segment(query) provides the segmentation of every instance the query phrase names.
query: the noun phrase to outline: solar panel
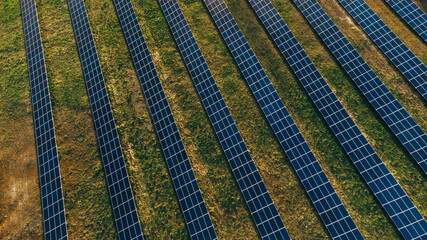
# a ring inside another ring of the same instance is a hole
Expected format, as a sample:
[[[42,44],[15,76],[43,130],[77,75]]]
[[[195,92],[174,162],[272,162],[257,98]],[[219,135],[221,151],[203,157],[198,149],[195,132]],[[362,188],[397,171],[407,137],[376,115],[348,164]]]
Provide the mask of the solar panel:
[[[35,1],[33,0],[20,0],[21,6],[27,58],[29,71],[34,120],[37,154],[40,182],[44,237],[46,239],[68,239],[66,223],[64,201],[63,196],[59,161],[56,142],[53,117],[47,76],[42,43]]]
[[[80,58],[86,83],[88,93],[93,115],[94,122],[100,148],[110,196],[114,216],[119,239],[143,239],[143,236],[131,187],[115,123],[99,61],[86,10],[83,0],[68,0],[69,7]]]
[[[317,2],[316,0],[294,0],[295,3],[326,45],[331,51],[341,65],[385,122],[422,168],[427,174],[427,135],[403,107],[387,88],[360,55]]]
[[[414,31],[417,32],[420,37],[427,43],[427,16],[413,1],[409,0],[385,0],[402,18],[409,26],[411,26]]]
[[[190,235],[191,239],[217,239],[217,237],[204,200],[199,187],[190,162],[162,86],[146,43],[131,2],[130,0],[114,0],[114,2],[130,53],[147,101],[149,108],[168,166],[179,201]]]
[[[241,135],[217,86],[202,54],[176,0],[159,0],[160,5],[175,39],[193,81],[225,154],[258,230],[260,235],[264,239],[290,239],[287,231],[281,219],[276,207],[246,146]]]
[[[249,0],[249,2],[281,52],[291,67],[295,74],[310,96],[346,152],[349,156],[368,185],[399,230],[406,239],[422,238],[427,236],[427,223],[399,184],[395,179],[356,125],[312,62],[277,11],[269,0]]]
[[[365,32],[374,42],[386,56],[409,81],[423,97],[427,100],[427,68],[414,54],[394,33],[363,0],[338,0],[351,16],[362,28]]]
[[[223,0],[204,0],[205,4],[246,80],[250,88],[280,143],[288,156],[315,207],[333,239],[364,239],[344,206],[308,145],[270,81],[233,17]]]

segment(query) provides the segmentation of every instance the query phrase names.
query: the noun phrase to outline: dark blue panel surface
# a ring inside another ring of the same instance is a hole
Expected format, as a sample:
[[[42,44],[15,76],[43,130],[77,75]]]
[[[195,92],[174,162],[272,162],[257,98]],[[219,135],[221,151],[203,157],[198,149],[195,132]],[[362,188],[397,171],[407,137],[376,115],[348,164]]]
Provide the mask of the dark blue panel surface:
[[[192,239],[217,239],[215,231],[191,165],[168,102],[150,54],[131,2],[130,0],[114,0],[114,4],[116,8],[129,50],[145,96],[148,103],[149,108],[167,163],[169,170],[190,235]]]
[[[225,154],[242,193],[257,227],[260,235],[264,239],[290,239],[285,227],[256,166],[250,154],[218,88],[203,56],[176,0],[159,0],[161,7],[193,81]]]
[[[223,0],[204,0],[205,4],[245,78],[250,88],[280,143],[288,156],[307,192],[333,239],[363,239],[359,231],[328,179],[296,125],[259,62],[249,44],[228,9]]]
[[[50,96],[42,43],[41,38],[35,1],[33,0],[20,0],[21,6],[27,58],[29,71],[31,92],[33,107],[34,122],[38,164],[40,178],[41,198],[43,220],[44,236],[45,239],[68,239],[65,215],[65,211],[59,163]]]
[[[427,41],[427,16],[413,1],[409,0],[385,0],[405,21],[426,43]]]
[[[427,68],[414,54],[392,31],[379,17],[363,0],[338,0],[341,4],[374,42],[386,56],[396,67],[410,82],[427,101]]]
[[[333,54],[344,69],[352,79],[385,122],[425,172],[427,174],[427,135],[391,93],[360,55],[317,2],[316,0],[293,0],[297,6]]]
[[[413,239],[419,237],[425,237],[427,233],[427,224],[423,217],[382,161],[356,125],[319,72],[269,0],[249,0],[249,2],[281,52],[304,87],[322,115],[370,188],[404,237],[408,239]]]
[[[143,239],[143,236],[131,187],[115,123],[99,61],[86,10],[83,0],[68,0],[69,7],[80,58],[86,83],[88,94],[92,110],[95,127],[101,152],[112,206],[119,239]]]

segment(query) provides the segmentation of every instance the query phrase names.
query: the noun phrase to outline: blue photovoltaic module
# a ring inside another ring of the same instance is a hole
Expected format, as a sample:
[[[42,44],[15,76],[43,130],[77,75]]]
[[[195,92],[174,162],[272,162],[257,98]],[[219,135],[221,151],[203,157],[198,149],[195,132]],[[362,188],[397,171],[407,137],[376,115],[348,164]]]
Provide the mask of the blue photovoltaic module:
[[[427,68],[415,55],[394,33],[363,0],[338,0],[351,16],[361,27],[365,32],[374,42],[386,56],[427,101]]]
[[[158,0],[189,72],[218,138],[249,209],[260,235],[264,239],[290,239],[287,231],[281,219],[276,207],[246,146],[241,135],[217,86],[202,54],[176,0]]]
[[[401,17],[415,32],[417,32],[420,37],[427,43],[427,16],[413,1],[409,0],[385,0]]]
[[[114,0],[114,3],[134,65],[144,92],[149,108],[163,151],[169,170],[187,226],[191,239],[217,239],[215,231],[195,176],[189,159],[162,86],[146,43],[131,2],[130,0]]]
[[[427,224],[423,217],[399,184],[395,179],[356,125],[312,62],[277,11],[269,0],[249,0],[249,2],[284,57],[287,61],[297,77],[306,90],[320,112],[363,177],[398,229],[406,239],[420,239],[427,236]]]
[[[317,2],[316,0],[293,0],[304,16],[312,26],[326,45],[331,51],[341,65],[378,113],[400,141],[421,167],[426,174],[427,172],[427,135],[403,107],[387,88],[364,60]]]
[[[223,0],[204,0],[205,4],[239,67],[257,101],[281,145],[285,151],[305,188],[310,198],[333,239],[363,239],[362,235],[351,218],[348,212],[332,186],[326,175],[296,125],[259,62],[250,46],[234,19]]]
[[[21,6],[27,58],[29,71],[31,92],[33,108],[34,123],[37,152],[38,166],[40,178],[41,199],[43,222],[44,237],[46,240],[51,239],[68,239],[66,223],[64,202],[56,140],[55,136],[54,125],[51,102],[41,37],[35,0],[20,0]]]
[[[99,60],[89,22],[86,9],[83,0],[68,0],[69,7],[80,58],[93,115],[94,122],[100,148],[110,196],[112,207],[119,239],[143,239],[143,236],[131,187],[128,174],[126,168],[117,130],[113,116]]]

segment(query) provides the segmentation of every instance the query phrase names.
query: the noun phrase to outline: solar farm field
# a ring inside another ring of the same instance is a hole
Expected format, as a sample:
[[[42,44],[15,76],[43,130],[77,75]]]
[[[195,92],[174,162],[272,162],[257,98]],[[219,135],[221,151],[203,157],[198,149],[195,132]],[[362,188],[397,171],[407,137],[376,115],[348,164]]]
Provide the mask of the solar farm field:
[[[117,239],[118,237],[100,150],[67,0],[35,0],[37,9],[51,99],[65,208],[68,235],[69,239]],[[186,224],[157,132],[116,11],[113,0],[84,0],[122,150],[144,239],[190,239],[190,234]],[[215,230],[218,239],[260,239],[259,233],[223,151],[167,22],[158,1],[150,0],[131,0],[151,55]],[[177,0],[228,108],[288,232],[292,239],[332,239],[329,233],[258,103],[208,11],[203,0]],[[20,4],[20,0],[2,0],[0,6],[0,147],[0,239],[41,239],[44,235],[30,85]],[[278,49],[247,0],[224,0],[246,39],[340,199],[365,239],[404,239],[399,232],[348,156]],[[427,176],[358,88],[291,0],[270,0],[358,127],[423,216],[427,219]],[[385,85],[423,130],[427,132],[427,102],[369,38],[337,0],[316,0]],[[427,45],[384,0],[364,0],[423,63],[427,66]],[[413,0],[425,12],[427,12],[427,1]]]

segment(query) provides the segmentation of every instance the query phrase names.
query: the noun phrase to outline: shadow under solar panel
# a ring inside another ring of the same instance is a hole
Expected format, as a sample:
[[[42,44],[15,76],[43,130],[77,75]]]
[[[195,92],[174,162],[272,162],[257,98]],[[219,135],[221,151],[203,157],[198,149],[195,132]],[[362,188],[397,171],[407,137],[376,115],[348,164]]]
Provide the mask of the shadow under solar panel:
[[[399,184],[363,135],[357,126],[312,62],[277,11],[269,0],[249,0],[250,4],[299,80],[332,130],[346,152],[349,156],[364,179],[400,232],[407,239],[420,239],[427,236],[427,224],[423,217]]]
[[[89,23],[89,21],[83,0],[68,0],[70,13],[81,62],[85,79],[97,135],[101,152],[112,207],[119,239],[143,239],[143,236],[131,187],[121,147],[117,130],[113,116],[98,56]]]
[[[400,141],[417,162],[425,173],[427,173],[427,135],[392,94],[369,66],[347,39],[317,2],[316,0],[293,0],[304,16],[321,38],[326,45],[331,51],[341,65],[378,113]]]
[[[195,176],[189,159],[180,135],[158,75],[156,70],[134,10],[130,0],[114,0],[114,4],[118,15],[131,56],[148,104],[149,108],[163,151],[180,205],[184,215],[188,230],[192,239],[217,239],[214,228]]]
[[[423,97],[427,100],[427,68],[415,55],[379,17],[363,0],[338,0],[351,16],[361,27],[365,32],[374,42],[386,56],[409,81]]]
[[[333,188],[330,182],[286,108],[270,81],[233,17],[223,0],[204,0],[206,6],[247,82],[251,90],[263,112],[280,143],[286,153],[305,188],[305,189],[333,239],[364,239],[342,202]]]
[[[160,5],[168,23],[192,79],[224,152],[228,160],[229,164],[246,202],[260,235],[264,239],[290,239],[287,231],[281,219],[276,207],[246,146],[241,135],[217,86],[202,54],[176,0],[159,0]]]
[[[427,16],[413,1],[409,0],[385,0],[395,11],[423,40],[427,43]]]
[[[28,67],[29,71],[32,101],[37,152],[38,166],[40,181],[44,237],[46,239],[68,239],[63,195],[58,154],[54,128],[54,123],[44,56],[35,0],[20,0],[21,7]]]

